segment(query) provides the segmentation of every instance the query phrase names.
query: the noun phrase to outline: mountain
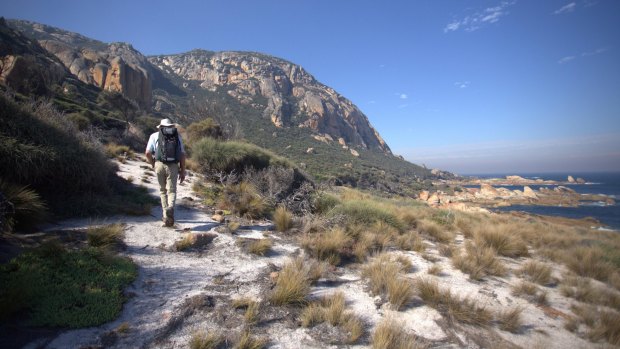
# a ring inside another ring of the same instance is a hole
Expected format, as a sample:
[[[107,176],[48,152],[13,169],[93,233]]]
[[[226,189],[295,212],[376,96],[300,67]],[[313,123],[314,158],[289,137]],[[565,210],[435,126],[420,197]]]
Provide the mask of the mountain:
[[[269,149],[292,160],[320,180],[328,179],[337,184],[347,184],[403,193],[419,189],[422,180],[439,177],[425,168],[410,163],[392,154],[389,147],[365,116],[354,104],[331,88],[322,84],[300,66],[279,58],[255,52],[218,52],[195,50],[186,53],[146,57],[127,43],[105,43],[54,27],[22,20],[7,20],[8,24],[38,42],[39,46],[53,55],[80,81],[103,91],[122,94],[138,111],[158,118],[169,117],[183,126],[210,117],[219,122],[230,138],[243,139]],[[105,115],[128,121],[134,120],[124,112],[116,112]]]

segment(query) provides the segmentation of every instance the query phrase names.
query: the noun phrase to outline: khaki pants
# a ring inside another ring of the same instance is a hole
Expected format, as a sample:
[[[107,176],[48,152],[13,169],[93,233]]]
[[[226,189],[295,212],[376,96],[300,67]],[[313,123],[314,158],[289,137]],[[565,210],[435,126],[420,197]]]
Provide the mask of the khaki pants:
[[[176,198],[176,191],[179,167],[178,163],[164,163],[156,160],[155,165],[155,170],[160,188],[160,195],[163,214],[163,218],[166,218],[166,209],[170,207],[174,209]]]

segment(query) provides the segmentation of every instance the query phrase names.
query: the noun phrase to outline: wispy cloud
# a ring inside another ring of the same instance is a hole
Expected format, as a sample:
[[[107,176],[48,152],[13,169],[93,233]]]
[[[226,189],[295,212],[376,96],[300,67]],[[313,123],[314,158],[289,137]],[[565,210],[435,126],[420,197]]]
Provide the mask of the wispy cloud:
[[[381,64],[380,63],[379,68],[381,68],[381,69],[386,67],[386,65],[385,64]]]
[[[399,96],[400,99],[407,99],[408,97],[408,95],[404,93],[401,93]]]
[[[558,60],[559,65],[560,64],[564,64],[574,60],[578,58],[583,58],[595,56],[603,53],[609,50],[608,49],[607,47],[602,47],[604,48],[599,48],[593,51],[585,51],[578,55],[574,55],[566,56]]]
[[[444,28],[444,33],[455,31],[462,29],[469,32],[474,31],[488,24],[495,23],[508,14],[507,8],[515,4],[517,1],[503,1],[498,6],[488,7],[459,19],[456,19],[449,23]]]
[[[406,103],[405,104],[401,104],[397,107],[400,109],[406,108],[410,105]]]
[[[462,82],[456,82],[455,81],[454,86],[462,89],[467,88],[470,84],[470,82],[468,81],[464,81]]]
[[[572,2],[563,6],[554,12],[555,15],[561,14],[573,12],[576,8],[577,5],[576,2]]]
[[[559,65],[560,64],[564,64],[569,62],[575,59],[577,57],[573,56],[566,56],[558,60]]]
[[[587,57],[597,55],[605,52],[609,49],[607,48],[600,48],[593,51],[590,51],[584,52],[580,55],[583,57]]]

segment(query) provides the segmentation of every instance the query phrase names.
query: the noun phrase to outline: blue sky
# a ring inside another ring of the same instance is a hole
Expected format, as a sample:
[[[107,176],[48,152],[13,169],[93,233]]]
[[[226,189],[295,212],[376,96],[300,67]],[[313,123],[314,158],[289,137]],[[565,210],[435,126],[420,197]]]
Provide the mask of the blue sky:
[[[491,1],[437,0],[415,1],[282,0],[246,1],[60,1],[2,0],[0,15],[10,18],[28,19],[74,31],[105,42],[126,41],[146,55],[184,52],[192,49],[257,51],[284,58],[302,66],[319,80],[354,102],[367,116],[395,153],[413,162],[460,173],[586,171],[620,171],[620,0],[507,0]]]

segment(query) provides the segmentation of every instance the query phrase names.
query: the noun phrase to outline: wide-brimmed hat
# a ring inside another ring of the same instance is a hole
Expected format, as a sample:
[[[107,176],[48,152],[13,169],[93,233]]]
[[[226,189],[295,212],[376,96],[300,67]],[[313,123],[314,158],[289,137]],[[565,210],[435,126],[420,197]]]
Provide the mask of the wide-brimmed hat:
[[[177,126],[173,123],[172,123],[170,119],[166,118],[164,119],[162,119],[160,123],[157,127],[157,128],[164,127],[173,127]]]

